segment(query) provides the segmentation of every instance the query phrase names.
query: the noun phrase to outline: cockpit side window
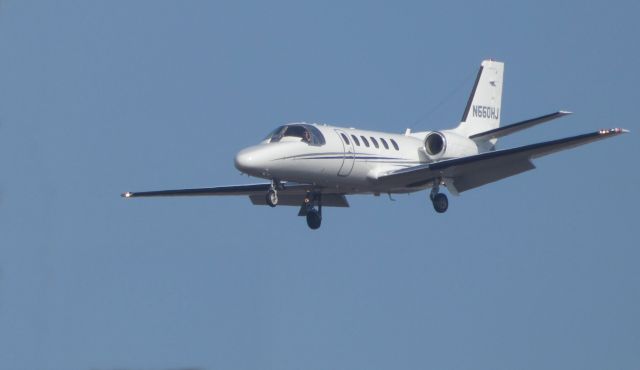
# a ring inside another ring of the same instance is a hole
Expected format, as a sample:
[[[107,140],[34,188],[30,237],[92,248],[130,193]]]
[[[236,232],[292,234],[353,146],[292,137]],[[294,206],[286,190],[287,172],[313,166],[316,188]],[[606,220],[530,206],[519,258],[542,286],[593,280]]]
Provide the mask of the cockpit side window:
[[[286,126],[279,126],[279,127],[270,132],[265,138],[264,140],[268,140],[270,142],[275,142],[279,141],[282,137],[282,135]]]
[[[310,144],[313,145],[321,146],[325,144],[326,142],[324,136],[320,130],[316,127],[312,125],[304,125],[310,135]]]
[[[315,126],[306,124],[293,124],[281,126],[268,135],[266,139],[270,143],[278,142],[287,137],[294,138],[299,138],[303,142],[313,145],[320,146],[326,143],[324,136]]]

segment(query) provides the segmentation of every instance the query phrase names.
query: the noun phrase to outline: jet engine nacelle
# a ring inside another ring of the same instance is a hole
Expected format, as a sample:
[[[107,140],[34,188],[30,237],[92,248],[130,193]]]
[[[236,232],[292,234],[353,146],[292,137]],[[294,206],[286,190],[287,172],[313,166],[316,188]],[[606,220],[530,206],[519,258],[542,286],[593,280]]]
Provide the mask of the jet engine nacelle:
[[[423,148],[424,152],[430,161],[440,160],[461,157],[478,154],[479,150],[475,142],[468,138],[452,132],[442,131],[434,131],[426,135]]]

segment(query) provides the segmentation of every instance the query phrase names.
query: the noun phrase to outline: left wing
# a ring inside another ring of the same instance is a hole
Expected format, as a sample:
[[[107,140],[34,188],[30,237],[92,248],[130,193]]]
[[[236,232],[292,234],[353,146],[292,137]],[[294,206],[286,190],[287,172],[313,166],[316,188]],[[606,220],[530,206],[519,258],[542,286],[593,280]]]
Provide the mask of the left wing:
[[[543,156],[627,132],[627,130],[615,128],[557,140],[529,145],[511,149],[489,152],[471,156],[447,160],[398,170],[378,177],[379,183],[384,186],[395,187],[418,187],[427,185],[439,178],[453,181],[446,184],[452,192],[462,192],[524,172],[536,168],[530,160]]]
[[[241,195],[248,196],[254,205],[266,205],[266,194],[271,187],[271,183],[262,183],[260,184],[238,185],[204,188],[181,189],[137,192],[125,192],[120,195],[125,198],[150,197],[196,196],[222,196]],[[299,206],[304,203],[304,198],[308,192],[318,192],[322,194],[322,205],[330,207],[348,207],[349,205],[344,194],[332,193],[316,187],[310,184],[303,184],[288,182],[282,182],[278,191],[279,200],[277,205],[284,205]]]

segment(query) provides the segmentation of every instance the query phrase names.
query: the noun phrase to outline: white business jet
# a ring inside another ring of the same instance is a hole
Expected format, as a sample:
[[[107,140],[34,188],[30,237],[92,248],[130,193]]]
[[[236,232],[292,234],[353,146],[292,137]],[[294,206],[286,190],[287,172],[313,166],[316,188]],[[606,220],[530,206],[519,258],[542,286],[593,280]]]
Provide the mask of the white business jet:
[[[127,192],[121,195],[126,198],[143,197],[237,195],[248,196],[253,204],[274,206],[282,205],[299,207],[299,216],[305,216],[309,227],[314,230],[320,227],[322,218],[322,207],[349,207],[346,194],[383,194],[408,193],[430,189],[429,197],[436,212],[443,213],[448,209],[448,197],[439,191],[443,185],[453,195],[533,169],[533,159],[629,131],[617,128],[601,130],[581,135],[509,149],[496,150],[496,143],[499,138],[566,115],[571,112],[561,111],[501,127],[500,122],[504,63],[487,59],[482,62],[460,123],[454,129],[399,134],[315,124],[299,123],[286,124],[275,129],[260,144],[241,150],[235,157],[235,167],[245,174],[271,180],[267,183],[219,187],[138,192]]]

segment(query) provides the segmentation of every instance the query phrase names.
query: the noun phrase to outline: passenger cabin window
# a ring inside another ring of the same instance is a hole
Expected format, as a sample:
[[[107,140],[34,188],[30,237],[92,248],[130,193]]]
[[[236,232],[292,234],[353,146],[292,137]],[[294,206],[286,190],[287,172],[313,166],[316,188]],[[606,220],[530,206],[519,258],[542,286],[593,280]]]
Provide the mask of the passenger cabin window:
[[[372,142],[375,147],[375,148],[379,148],[379,145],[377,141],[374,137],[370,137],[371,142]]]
[[[341,135],[343,139],[347,145],[350,145],[349,139],[348,139],[347,135],[346,135],[342,133]]]
[[[390,139],[391,142],[395,149],[395,150],[399,150],[399,146],[398,145],[394,139]]]
[[[360,145],[358,138],[354,135],[351,135],[352,138],[354,142],[357,146],[361,146]]]
[[[380,140],[382,143],[385,149],[389,149],[389,147],[386,141],[384,140],[386,139],[380,138]]]
[[[362,141],[366,147],[370,147],[370,145],[367,139],[363,136],[361,136]]]
[[[312,125],[306,124],[291,124],[278,127],[264,139],[271,143],[279,142],[286,138],[290,139],[286,141],[301,141],[311,145],[320,146],[326,144],[325,138],[318,128]]]

